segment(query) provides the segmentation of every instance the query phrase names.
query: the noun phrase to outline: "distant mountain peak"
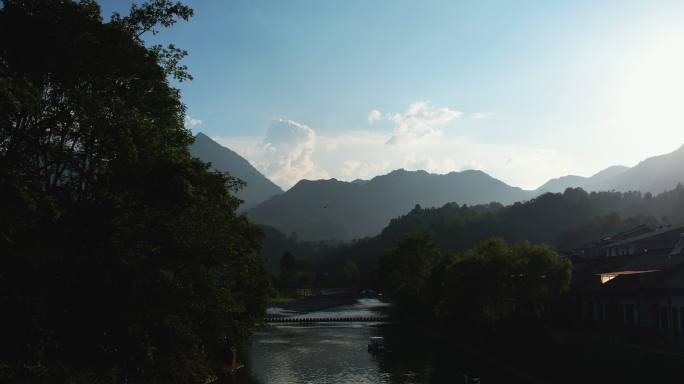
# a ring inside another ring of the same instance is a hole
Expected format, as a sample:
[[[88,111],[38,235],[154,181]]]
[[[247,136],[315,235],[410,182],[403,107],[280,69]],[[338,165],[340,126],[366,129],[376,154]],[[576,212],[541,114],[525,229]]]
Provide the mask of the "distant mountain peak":
[[[213,168],[222,172],[228,172],[230,175],[242,180],[246,183],[245,187],[236,193],[237,197],[244,201],[239,210],[243,211],[264,201],[275,195],[283,192],[282,189],[269,180],[255,168],[245,159],[231,149],[223,146],[205,134],[200,132],[196,134],[194,143],[189,148],[191,154],[205,162],[210,163]]]
[[[656,193],[660,193],[675,188],[677,184],[684,181],[684,150],[684,146],[680,146],[678,149],[666,154],[650,157],[642,161],[635,166],[592,186],[596,190],[608,190],[613,189],[619,191],[636,191]]]
[[[570,175],[552,179],[547,182],[536,190],[537,194],[545,192],[561,192],[570,187],[579,187],[589,191],[636,191],[658,193],[672,189],[680,182],[684,182],[684,145],[673,152],[647,158],[631,168],[619,165],[609,167],[589,177],[576,176]]]
[[[398,169],[364,182],[347,182],[334,179],[312,181],[303,179],[288,191],[253,208],[247,214],[250,219],[258,223],[275,227],[285,233],[297,232],[302,239],[313,240],[349,240],[379,233],[391,218],[408,213],[418,204],[422,207],[440,207],[449,202],[471,205],[496,201],[506,204],[531,198],[531,192],[510,186],[478,170],[473,170],[443,174],[432,174],[422,170],[412,171]]]
[[[590,177],[590,179],[597,180],[613,177],[629,169],[629,167],[620,165],[614,165],[600,171]]]
[[[453,171],[449,174],[467,174],[483,176],[490,178],[495,178],[482,170],[476,169],[465,169],[467,170],[457,171]]]

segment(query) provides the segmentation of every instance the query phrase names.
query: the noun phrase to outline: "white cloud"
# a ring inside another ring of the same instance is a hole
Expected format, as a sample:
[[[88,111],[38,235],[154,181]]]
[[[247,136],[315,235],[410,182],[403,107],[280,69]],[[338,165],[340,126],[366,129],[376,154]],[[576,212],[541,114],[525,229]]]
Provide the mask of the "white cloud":
[[[460,166],[460,171],[471,170],[482,170],[484,167],[482,163],[476,161],[470,160],[472,161],[467,161]]]
[[[433,156],[422,153],[410,153],[404,161],[404,168],[408,170],[424,170],[431,173],[444,174],[461,169],[462,167],[457,160],[450,157],[438,158],[434,158]]]
[[[304,124],[292,120],[278,119],[273,121],[263,137],[218,137],[214,139],[220,143],[237,152],[244,157],[270,180],[284,188],[288,189],[302,179],[313,179],[330,178],[328,172],[317,167],[313,157],[317,149],[325,149],[334,143],[319,143],[315,130]]]
[[[292,120],[278,119],[272,123],[258,147],[261,153],[261,158],[256,161],[257,165],[271,180],[280,185],[290,187],[300,180],[306,178],[311,179],[328,178],[327,172],[318,170],[311,156],[316,148],[316,133],[312,128]]]
[[[385,145],[394,135],[390,133],[381,133],[365,130],[344,132],[332,135],[318,135],[313,128],[291,121],[280,120],[271,126],[265,137],[233,138],[218,138],[220,142],[241,154],[276,183],[287,189],[302,178],[312,179],[333,177],[341,180],[368,179],[401,168],[412,170],[422,169],[432,173],[444,173],[474,169],[481,170],[511,185],[529,189],[534,189],[552,177],[567,174],[590,174],[595,171],[586,158],[558,151],[522,145],[482,143],[450,135],[429,135],[420,140],[407,141],[399,145]]]
[[[383,119],[382,113],[379,110],[375,109],[369,113],[368,120],[368,122],[371,124],[375,122]]]
[[[319,149],[313,153],[312,159],[320,170],[324,170],[332,177],[348,181],[358,178],[367,179],[401,168],[412,170],[420,169],[439,174],[474,169],[483,171],[511,185],[531,189],[538,187],[550,178],[572,173],[590,174],[594,171],[588,160],[559,151],[515,144],[502,144],[482,143],[450,135],[432,136],[399,145],[384,145],[393,135],[366,131],[348,131],[334,136],[317,136]],[[321,151],[323,145],[333,149]],[[327,144],[334,141],[334,146]]]
[[[191,128],[202,124],[202,120],[195,118],[192,117],[188,115],[186,115],[185,118],[185,126]]]
[[[470,114],[470,118],[477,120],[481,120],[490,119],[494,117],[496,115],[492,112],[474,112]]]
[[[391,145],[409,142],[418,139],[439,134],[442,126],[462,116],[462,112],[449,109],[448,107],[436,108],[432,106],[426,101],[421,101],[410,104],[404,113],[388,114],[382,115],[381,111],[375,110],[371,111],[368,119],[370,123],[380,120],[388,120],[394,122],[394,133],[386,143]]]
[[[375,176],[389,172],[391,164],[389,161],[377,162],[363,162],[355,160],[347,160],[342,163],[342,167],[339,169],[340,179],[349,181],[357,179],[369,179]]]

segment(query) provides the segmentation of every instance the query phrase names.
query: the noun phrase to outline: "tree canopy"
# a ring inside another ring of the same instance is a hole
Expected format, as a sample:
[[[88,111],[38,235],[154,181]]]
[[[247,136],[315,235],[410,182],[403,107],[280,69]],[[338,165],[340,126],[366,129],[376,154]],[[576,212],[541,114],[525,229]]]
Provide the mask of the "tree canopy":
[[[379,262],[378,267],[382,290],[395,299],[397,303],[398,310],[403,312],[401,315],[413,317],[429,310],[431,303],[431,280],[433,272],[443,257],[428,234],[410,234],[398,241],[384,253]]]
[[[516,315],[526,316],[534,313],[538,307],[552,302],[569,288],[572,265],[568,260],[562,258],[546,245],[535,245],[525,241],[510,245],[501,238],[490,238],[463,252],[444,255],[427,234],[412,234],[398,241],[380,259],[378,271],[384,292],[394,299],[397,313],[405,319],[418,320],[433,320],[438,319],[465,326],[466,329],[487,328]]]
[[[368,279],[386,250],[407,235],[418,233],[427,233],[441,250],[452,252],[462,252],[493,236],[502,238],[510,243],[525,240],[535,243],[545,243],[560,251],[568,251],[592,241],[644,224],[650,225],[684,223],[684,188],[680,185],[674,189],[655,196],[638,192],[586,192],[581,189],[568,188],[564,193],[548,193],[527,201],[506,206],[496,203],[472,206],[450,203],[438,208],[417,207],[404,215],[391,220],[379,235],[362,239],[331,249],[328,264],[336,262],[340,265],[348,259],[354,260],[362,274],[362,279]]]
[[[179,3],[157,0],[133,7],[129,16],[116,15],[105,23],[95,1],[4,0],[0,13],[0,206],[0,378],[4,382],[78,382],[179,383],[203,382],[211,375],[218,375],[227,362],[229,350],[239,347],[263,312],[268,286],[259,252],[262,231],[234,213],[240,203],[231,193],[241,184],[235,178],[208,170],[208,166],[188,154],[193,135],[184,127],[185,107],[168,77],[184,80],[191,78],[179,61],[185,53],[173,47],[145,47],[141,35],[190,17],[193,11]]]
[[[551,302],[558,297],[569,288],[572,265],[569,260],[560,258],[552,249],[545,245],[534,245],[525,241],[519,242],[511,246],[499,238],[491,238],[464,252],[451,257],[444,273],[443,282],[443,294],[437,310],[440,317],[468,324],[490,325],[510,317],[517,312],[533,312],[536,306]]]

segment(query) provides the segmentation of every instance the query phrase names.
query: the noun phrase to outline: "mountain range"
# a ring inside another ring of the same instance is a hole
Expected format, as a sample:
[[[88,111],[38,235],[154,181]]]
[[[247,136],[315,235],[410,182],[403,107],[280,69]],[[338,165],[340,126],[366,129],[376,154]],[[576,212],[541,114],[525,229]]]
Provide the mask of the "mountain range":
[[[592,186],[606,181],[630,169],[629,167],[623,166],[611,166],[589,177],[573,175],[569,175],[556,178],[550,180],[535,190],[538,193],[544,193],[548,192],[555,193],[563,192],[568,188],[575,188],[579,187],[588,190],[596,190]]]
[[[471,170],[440,175],[419,171],[396,170],[388,174],[376,177],[364,183],[339,181],[335,179],[314,181],[302,180],[285,193],[273,197],[248,211],[247,216],[255,222],[270,225],[287,233],[296,232],[302,239],[313,240],[349,240],[378,233],[391,219],[409,211],[417,204],[426,207],[441,206],[445,203],[455,201],[468,205],[495,201],[508,204],[529,198],[529,192],[508,185],[480,171]]]
[[[671,153],[647,158],[631,168],[623,166],[612,166],[590,177],[586,177],[571,175],[550,180],[536,190],[537,193],[550,192],[561,192],[570,187],[580,187],[588,191],[634,191],[649,192],[655,194],[670,190],[680,183],[684,182],[684,145]]]
[[[421,171],[398,170],[367,180],[342,181],[334,179],[324,180],[302,180],[285,192],[260,173],[242,157],[200,133],[190,150],[193,155],[212,164],[215,169],[228,172],[246,182],[248,186],[237,194],[244,202],[241,209],[253,222],[271,226],[287,234],[296,233],[301,240],[348,240],[377,234],[391,219],[406,213],[417,205],[424,207],[439,207],[450,202],[470,205],[497,202],[505,205],[533,198],[547,192],[556,193],[572,187],[580,187],[588,191],[637,191],[657,193],[672,189],[680,182],[684,182],[684,146],[669,154],[649,158],[630,168],[622,166],[610,167],[590,177],[570,175],[550,180],[535,190],[525,190],[507,184],[481,171],[471,170],[440,175]]]

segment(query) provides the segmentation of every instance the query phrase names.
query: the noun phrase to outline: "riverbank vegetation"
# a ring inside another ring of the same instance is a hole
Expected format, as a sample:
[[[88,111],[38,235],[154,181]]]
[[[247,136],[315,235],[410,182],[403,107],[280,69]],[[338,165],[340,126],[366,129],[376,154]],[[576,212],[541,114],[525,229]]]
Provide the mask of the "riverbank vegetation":
[[[377,268],[385,252],[406,236],[418,233],[427,233],[441,252],[460,253],[473,247],[483,240],[492,237],[499,237],[510,243],[526,240],[532,243],[545,244],[560,252],[568,251],[587,243],[645,224],[653,227],[684,222],[684,187],[679,185],[672,190],[656,195],[633,192],[587,192],[578,188],[570,188],[562,193],[548,193],[527,201],[506,206],[496,203],[471,206],[450,203],[438,208],[425,208],[417,205],[409,212],[392,220],[378,235],[345,243],[310,242],[297,240],[297,235],[285,236],[273,228],[268,228],[265,249],[262,253],[277,275],[277,265],[284,252],[289,251],[301,262],[306,263],[308,271],[314,274],[313,282],[341,284],[378,288],[380,283]],[[358,278],[353,274],[345,273],[345,269],[358,271]]]
[[[1,382],[138,383],[200,383],[223,372],[230,353],[248,338],[252,325],[262,318],[269,283],[258,255],[262,231],[235,213],[240,203],[231,193],[241,186],[239,180],[209,170],[209,166],[190,156],[187,148],[194,138],[184,126],[185,108],[171,82],[191,79],[180,60],[186,53],[172,45],[147,47],[141,36],[193,16],[191,8],[169,1],[159,0],[132,6],[129,15],[114,15],[110,21],[103,20],[96,1],[4,1],[0,12],[0,179],[0,307],[0,378]]]
[[[509,242],[527,240],[533,243],[544,243],[560,250],[567,250],[641,224],[659,224],[678,223],[684,221],[684,189],[681,185],[670,191],[654,196],[650,194],[611,192],[586,192],[580,189],[568,189],[563,193],[545,194],[534,199],[503,207],[498,204],[471,207],[452,203],[439,208],[423,208],[418,206],[405,215],[392,220],[378,236],[361,240],[345,248],[340,248],[335,256],[342,260],[350,258],[356,262],[361,270],[372,270],[385,250],[395,242],[408,234],[422,232],[428,233],[441,249],[454,252],[462,252],[474,246],[482,240],[493,236],[500,237]]]
[[[493,238],[483,241],[471,249],[458,253],[441,252],[427,234],[407,236],[386,252],[380,260],[378,272],[383,290],[394,299],[399,316],[407,320],[438,321],[460,328],[472,330],[492,329],[498,324],[515,316],[538,317],[542,308],[555,300],[569,288],[572,267],[569,261],[560,257],[546,245],[534,245],[524,241],[510,245],[500,238]]]

